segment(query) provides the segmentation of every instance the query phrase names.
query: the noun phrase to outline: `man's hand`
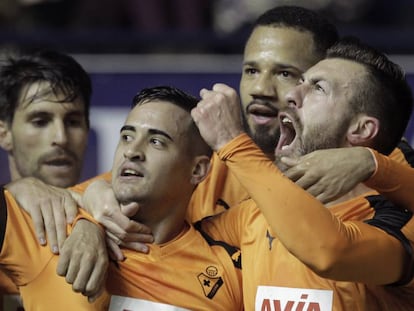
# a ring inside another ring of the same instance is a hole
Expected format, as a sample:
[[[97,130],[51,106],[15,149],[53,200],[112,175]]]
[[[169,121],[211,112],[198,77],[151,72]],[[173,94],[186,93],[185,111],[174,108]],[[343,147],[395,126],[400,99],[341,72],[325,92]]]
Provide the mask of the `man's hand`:
[[[65,277],[66,281],[70,284],[75,292],[79,292],[88,297],[89,302],[93,302],[102,293],[105,287],[105,281],[108,265],[108,256],[106,248],[104,233],[99,226],[85,219],[81,219],[76,224],[63,246],[60,254],[57,269],[57,274]]]
[[[76,203],[72,198],[70,194],[67,190],[48,185],[35,178],[28,177],[9,183],[5,187],[8,191],[12,193],[17,202],[32,218],[36,234],[41,245],[46,245],[46,238],[53,253],[58,254],[66,238],[66,225],[71,223],[78,213]]]
[[[231,140],[243,132],[243,128],[241,118],[240,102],[236,91],[224,84],[215,84],[212,90],[203,89],[199,92],[202,99],[198,104],[191,112],[193,118],[198,127],[203,138],[210,146],[213,150],[217,151]]]
[[[131,220],[129,217],[133,216],[137,213],[139,206],[135,203],[131,203],[127,205],[120,205],[116,199],[114,193],[110,184],[104,180],[96,180],[87,187],[82,199],[82,207],[86,210],[101,224],[106,228],[107,244],[111,252],[111,255],[114,259],[121,260],[125,259],[119,246],[121,246],[144,253],[148,253],[148,246],[144,243],[153,243],[153,238],[150,228],[144,225]]]
[[[357,184],[366,180],[374,173],[376,166],[374,158],[370,151],[366,148],[362,147],[352,147],[348,148],[342,148],[321,150],[315,151],[299,158],[295,159],[284,157],[280,160],[290,168],[283,173],[294,182],[314,196],[324,204],[336,199],[353,189]]]

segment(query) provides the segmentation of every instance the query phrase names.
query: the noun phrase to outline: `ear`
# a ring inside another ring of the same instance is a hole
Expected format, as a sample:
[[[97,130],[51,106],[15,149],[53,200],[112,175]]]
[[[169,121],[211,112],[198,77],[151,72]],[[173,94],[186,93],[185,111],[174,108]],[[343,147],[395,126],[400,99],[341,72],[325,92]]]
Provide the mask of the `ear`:
[[[369,146],[377,135],[379,130],[380,123],[378,119],[374,117],[364,115],[362,116],[358,116],[352,123],[348,130],[347,135],[347,139],[349,143],[353,146]]]
[[[195,160],[195,166],[194,164],[191,180],[192,185],[196,185],[202,182],[208,174],[210,166],[210,157],[203,155],[201,156],[197,156]]]
[[[11,131],[9,125],[6,121],[0,120],[0,147],[6,151],[9,152],[12,150],[12,136]]]

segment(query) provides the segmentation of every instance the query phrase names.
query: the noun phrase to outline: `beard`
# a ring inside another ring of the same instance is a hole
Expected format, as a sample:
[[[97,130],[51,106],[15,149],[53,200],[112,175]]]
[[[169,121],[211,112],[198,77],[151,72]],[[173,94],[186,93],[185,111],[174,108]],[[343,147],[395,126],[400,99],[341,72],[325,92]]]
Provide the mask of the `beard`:
[[[306,133],[304,133],[303,124],[298,123],[296,130],[296,134],[297,136],[294,148],[290,154],[275,155],[275,163],[282,172],[286,171],[289,167],[280,161],[280,157],[298,158],[317,150],[320,150],[343,147],[351,120],[351,116],[346,116],[340,123],[330,124],[328,122],[314,125],[308,127]]]
[[[244,114],[243,113],[242,119],[245,132],[249,135],[258,146],[265,154],[271,158],[274,158],[274,152],[280,137],[280,128],[277,126],[276,128],[272,128],[268,126],[262,125],[255,125],[254,129],[250,128],[250,127]]]

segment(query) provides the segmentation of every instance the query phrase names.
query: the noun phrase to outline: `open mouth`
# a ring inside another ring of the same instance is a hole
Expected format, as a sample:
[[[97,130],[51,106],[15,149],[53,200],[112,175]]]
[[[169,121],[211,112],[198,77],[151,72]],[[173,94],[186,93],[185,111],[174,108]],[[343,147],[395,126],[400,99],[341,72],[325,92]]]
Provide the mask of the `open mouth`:
[[[276,150],[277,153],[285,151],[285,152],[291,149],[296,138],[296,131],[294,122],[293,122],[291,117],[285,113],[281,113],[279,114],[280,126],[280,137]]]
[[[120,175],[123,177],[143,177],[143,175],[142,173],[135,170],[128,168],[126,168],[122,170]]]

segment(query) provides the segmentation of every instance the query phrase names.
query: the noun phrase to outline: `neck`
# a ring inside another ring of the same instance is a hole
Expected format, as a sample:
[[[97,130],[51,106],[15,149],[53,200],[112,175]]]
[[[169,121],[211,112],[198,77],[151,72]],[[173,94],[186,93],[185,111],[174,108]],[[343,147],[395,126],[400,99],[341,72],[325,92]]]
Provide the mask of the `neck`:
[[[185,220],[186,214],[187,204],[176,204],[174,205],[170,204],[166,205],[154,204],[142,206],[141,204],[138,212],[133,219],[148,226],[151,230],[154,240],[154,244],[162,244],[170,241],[177,237],[187,225]]]
[[[366,186],[362,183],[360,183],[354,188],[350,191],[344,195],[335,200],[333,200],[325,204],[326,207],[330,207],[337,204],[350,200],[358,196],[360,196],[370,191],[372,191],[372,189]]]
[[[16,163],[15,162],[14,157],[9,154],[8,157],[9,167],[10,177],[11,181],[14,181],[21,178],[22,177],[19,173],[17,169]]]

